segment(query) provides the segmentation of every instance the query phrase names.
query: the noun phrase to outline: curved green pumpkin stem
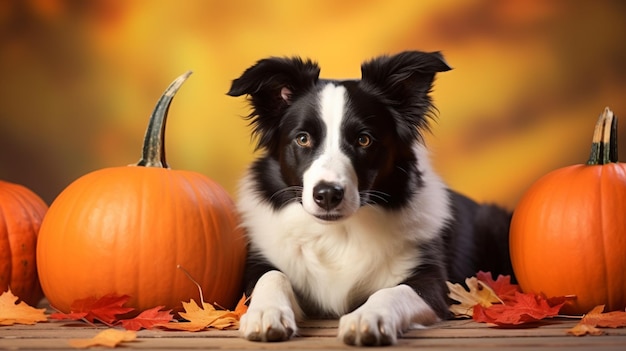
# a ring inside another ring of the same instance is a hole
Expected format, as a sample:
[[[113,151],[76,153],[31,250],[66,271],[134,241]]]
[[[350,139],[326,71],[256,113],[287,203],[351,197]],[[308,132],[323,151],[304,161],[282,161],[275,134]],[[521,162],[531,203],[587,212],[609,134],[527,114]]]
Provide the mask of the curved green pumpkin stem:
[[[596,124],[593,137],[593,141],[589,160],[587,161],[587,165],[601,165],[618,162],[617,131],[617,118],[607,106],[600,116]]]
[[[185,81],[192,73],[192,70],[187,72],[175,79],[168,87],[158,101],[150,118],[144,139],[143,149],[141,159],[137,162],[137,166],[169,168],[165,155],[165,129],[167,117],[170,105],[176,93]]]

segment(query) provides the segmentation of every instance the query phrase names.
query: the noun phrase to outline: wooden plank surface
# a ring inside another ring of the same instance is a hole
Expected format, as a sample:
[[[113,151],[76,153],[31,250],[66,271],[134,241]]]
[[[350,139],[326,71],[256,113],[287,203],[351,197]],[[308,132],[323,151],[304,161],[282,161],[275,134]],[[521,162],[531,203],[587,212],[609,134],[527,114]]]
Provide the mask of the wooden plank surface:
[[[446,321],[426,329],[411,330],[404,335],[393,349],[454,350],[500,350],[504,349],[561,350],[626,350],[626,329],[604,329],[608,335],[577,337],[567,335],[566,330],[577,324],[575,320],[556,319],[531,328],[513,329],[501,329],[465,320]],[[355,348],[344,345],[336,339],[337,321],[330,320],[303,322],[298,336],[287,342],[277,343],[262,343],[250,342],[239,338],[237,331],[216,331],[190,332],[155,330],[143,330],[139,332],[137,340],[129,343],[124,343],[122,349],[165,350],[227,349],[232,350],[274,349],[317,350],[342,350]],[[70,348],[69,339],[89,339],[103,329],[76,322],[48,322],[30,326],[20,325],[0,327],[0,350],[61,350]]]

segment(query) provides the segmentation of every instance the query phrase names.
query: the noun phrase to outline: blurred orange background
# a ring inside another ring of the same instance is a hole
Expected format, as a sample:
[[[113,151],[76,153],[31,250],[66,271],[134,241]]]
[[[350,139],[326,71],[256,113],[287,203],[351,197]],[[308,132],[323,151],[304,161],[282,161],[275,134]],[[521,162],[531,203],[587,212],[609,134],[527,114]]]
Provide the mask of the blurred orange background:
[[[195,72],[177,94],[169,114],[166,145],[170,167],[200,172],[220,182],[234,197],[238,179],[254,155],[245,116],[249,112],[244,100],[226,97],[232,79],[261,57],[298,55],[318,60],[324,78],[352,78],[360,76],[360,62],[375,56],[407,50],[442,51],[454,70],[439,74],[433,95],[440,114],[428,139],[436,169],[450,186],[480,201],[496,202],[512,209],[526,188],[537,178],[555,168],[587,161],[595,119],[607,105],[618,115],[626,115],[626,3],[620,1],[464,0],[383,1],[287,0],[262,1],[188,0],[104,0],[82,1],[40,0],[0,0],[0,178],[29,186],[49,203],[74,179],[96,169],[133,163],[139,159],[146,122],[160,94],[175,77],[189,69]],[[626,152],[622,142],[619,151]]]

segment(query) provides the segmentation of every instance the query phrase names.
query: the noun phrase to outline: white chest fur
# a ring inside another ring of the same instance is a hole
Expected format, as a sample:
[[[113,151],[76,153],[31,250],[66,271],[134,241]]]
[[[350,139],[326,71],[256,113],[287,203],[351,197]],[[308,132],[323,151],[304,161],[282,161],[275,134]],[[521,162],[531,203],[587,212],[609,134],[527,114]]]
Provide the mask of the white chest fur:
[[[320,224],[301,209],[301,204],[293,204],[276,213],[267,212],[253,220],[258,223],[250,234],[250,238],[270,262],[287,275],[295,289],[315,302],[322,310],[340,315],[346,312],[353,303],[381,288],[398,284],[417,263],[415,244],[397,237],[393,223],[381,220],[384,216],[377,215],[374,209],[370,210],[364,209],[348,220],[335,224]],[[258,226],[260,220],[265,223]]]

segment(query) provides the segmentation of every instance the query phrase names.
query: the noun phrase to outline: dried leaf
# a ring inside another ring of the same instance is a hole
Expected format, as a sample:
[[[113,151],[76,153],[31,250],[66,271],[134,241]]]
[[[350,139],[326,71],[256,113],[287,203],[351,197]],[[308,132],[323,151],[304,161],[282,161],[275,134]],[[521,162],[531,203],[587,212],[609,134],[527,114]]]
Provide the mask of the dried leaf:
[[[246,304],[248,299],[244,294],[237,304],[233,312],[227,311],[228,312],[218,319],[212,323],[209,327],[222,330],[229,329],[239,329],[239,321],[242,316],[247,312],[248,307]]]
[[[501,326],[512,326],[535,322],[550,317],[556,316],[564,303],[551,306],[545,298],[532,294],[524,294],[516,291],[515,296],[515,300],[507,304],[493,305],[489,307],[478,305],[474,306],[473,319],[478,322],[492,323]]]
[[[216,320],[220,316],[216,316],[212,313],[216,311],[214,307],[210,304],[202,302],[203,307],[201,307],[192,299],[188,302],[182,302],[183,308],[185,311],[178,314],[189,322],[173,322],[157,324],[157,326],[164,327],[168,329],[191,331],[200,331],[206,329],[208,325]]]
[[[596,336],[605,334],[604,333],[604,331],[590,324],[578,323],[576,326],[568,330],[567,333],[576,336],[592,335]]]
[[[71,306],[72,312],[87,312],[85,319],[93,323],[96,319],[108,324],[112,324],[117,320],[116,316],[128,313],[134,310],[134,308],[126,307],[121,307],[131,298],[127,295],[120,296],[112,294],[108,294],[98,299],[93,298],[89,298],[75,301]]]
[[[151,309],[145,310],[135,317],[131,319],[125,319],[120,321],[123,327],[128,330],[138,331],[143,328],[145,329],[149,329],[158,324],[166,323],[172,320],[173,315],[171,313],[172,310],[160,311],[165,306],[158,306]]]
[[[491,288],[486,284],[474,277],[465,279],[465,282],[469,290],[466,290],[461,284],[454,284],[447,282],[449,293],[448,295],[451,299],[459,302],[459,304],[454,304],[449,307],[450,311],[456,316],[466,316],[471,317],[473,314],[474,306],[479,305],[488,307],[495,303],[499,303],[502,302]]]
[[[45,314],[45,309],[37,309],[29,305],[22,301],[17,304],[18,297],[13,294],[9,288],[8,290],[0,295],[0,325],[26,324],[30,325],[47,320]]]
[[[125,314],[134,310],[134,308],[122,307],[131,298],[127,295],[120,296],[113,294],[108,294],[99,298],[91,297],[75,300],[70,307],[71,311],[69,314],[61,313],[56,313],[50,316],[54,319],[62,319],[77,320],[84,319],[92,323],[98,320],[108,325],[112,325],[118,321],[117,315]]]
[[[589,316],[588,320],[595,322],[595,326],[606,328],[618,328],[626,326],[626,312],[622,311],[615,311],[611,312],[603,313],[597,316]]]
[[[196,323],[201,323],[206,326],[210,326],[213,322],[222,317],[226,314],[232,312],[224,310],[216,310],[214,306],[208,303],[203,302],[201,308],[192,298],[189,303],[183,303],[183,306],[186,312],[179,313],[181,317],[191,322]]]
[[[604,327],[617,328],[626,326],[626,312],[622,311],[616,311],[603,313],[605,306],[603,305],[599,305],[594,308],[584,316],[579,323],[568,331],[568,333],[577,336],[583,336],[588,334],[593,335],[600,335],[605,333],[596,327]]]
[[[494,281],[492,277],[492,273],[488,272],[479,271],[476,275],[477,279],[488,285],[503,302],[511,301],[515,300],[515,292],[521,292],[519,286],[515,284],[511,284],[511,276],[507,275],[499,275],[495,281]]]
[[[127,342],[135,340],[137,336],[135,331],[122,330],[112,329],[106,329],[90,339],[72,339],[69,341],[70,345],[74,348],[86,348],[94,346],[103,346],[113,348],[119,344],[123,342]]]
[[[231,314],[218,319],[212,323],[209,327],[221,330],[234,329],[238,329],[239,327],[239,321],[235,316]]]
[[[238,328],[240,315],[238,313],[245,312],[243,307],[238,304],[239,309],[236,313],[228,310],[216,310],[213,305],[203,302],[201,308],[192,298],[189,302],[182,302],[185,311],[178,314],[188,322],[175,322],[165,323],[154,325],[161,327],[174,330],[195,331],[201,331],[210,328],[223,329]],[[244,302],[246,300],[242,298]]]

